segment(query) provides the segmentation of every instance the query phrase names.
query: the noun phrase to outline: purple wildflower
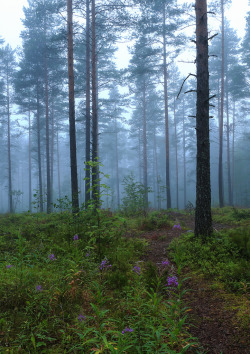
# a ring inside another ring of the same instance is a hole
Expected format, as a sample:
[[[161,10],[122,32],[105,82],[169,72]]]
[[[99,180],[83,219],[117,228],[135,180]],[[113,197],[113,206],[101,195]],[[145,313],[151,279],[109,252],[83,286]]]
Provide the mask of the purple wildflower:
[[[79,237],[76,233],[73,238],[74,241],[79,240]]]
[[[56,260],[56,259],[54,254],[50,254],[49,257],[49,259],[53,261]]]
[[[84,319],[86,319],[84,315],[80,314],[78,317],[78,320],[81,322],[86,320]]]
[[[181,227],[179,223],[178,225],[174,225],[173,228],[173,230],[177,229],[181,230]]]
[[[90,253],[88,253],[87,252],[86,257],[89,257],[90,255]]]
[[[37,285],[36,288],[37,291],[40,292],[43,290],[41,285]]]
[[[124,330],[123,328],[122,334],[124,334],[126,332],[133,332],[133,329],[128,327],[127,326]]]
[[[162,261],[161,265],[162,263],[162,266],[168,266],[169,265],[169,261],[167,259],[166,261]]]
[[[106,259],[105,259],[101,262],[100,269],[101,270],[103,270],[111,267],[111,265],[110,265],[108,260]]]
[[[11,265],[6,265],[7,270],[8,269],[12,267],[14,267],[14,265],[13,265],[9,264]]]
[[[178,285],[178,281],[176,276],[172,276],[171,278],[171,276],[167,278],[167,282],[166,286],[172,286],[177,287]]]
[[[134,266],[133,270],[136,274],[140,275],[141,274],[141,270],[139,266]]]

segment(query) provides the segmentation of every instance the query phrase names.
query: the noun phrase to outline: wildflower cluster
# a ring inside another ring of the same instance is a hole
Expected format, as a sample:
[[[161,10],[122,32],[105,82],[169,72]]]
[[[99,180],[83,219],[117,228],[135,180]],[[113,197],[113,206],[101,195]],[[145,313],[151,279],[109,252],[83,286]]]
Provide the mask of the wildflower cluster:
[[[103,269],[111,268],[111,264],[108,263],[110,262],[106,259],[105,259],[101,262],[100,269],[101,270],[105,270]]]
[[[181,228],[180,224],[176,224],[178,225],[174,225],[172,230],[178,229],[181,230]]]
[[[36,288],[37,291],[39,292],[43,291],[42,286],[41,285],[37,285]]]
[[[165,266],[169,266],[169,264],[170,264],[168,260],[164,261],[162,261],[161,265],[165,267]]]
[[[177,287],[178,285],[178,280],[176,276],[170,276],[167,278],[167,282],[166,286],[172,286]]]
[[[79,237],[76,233],[73,237],[73,239],[74,241],[79,240]]]
[[[141,270],[139,266],[134,266],[133,270],[136,274],[141,275]]]
[[[80,314],[78,317],[78,320],[81,322],[86,320],[84,319],[86,319],[84,315]]]
[[[11,265],[6,265],[6,268],[9,269],[15,266],[13,265],[9,264]]]
[[[50,254],[49,257],[50,260],[55,261],[56,259],[54,254]]]
[[[133,329],[128,327],[127,326],[124,330],[123,328],[122,334],[126,333],[127,332],[133,332]]]

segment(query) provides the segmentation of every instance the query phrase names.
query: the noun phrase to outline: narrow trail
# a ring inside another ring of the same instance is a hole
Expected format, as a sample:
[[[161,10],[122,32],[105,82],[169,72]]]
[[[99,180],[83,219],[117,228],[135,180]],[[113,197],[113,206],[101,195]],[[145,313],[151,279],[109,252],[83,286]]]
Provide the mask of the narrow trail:
[[[220,289],[212,290],[209,281],[205,281],[201,279],[190,278],[186,281],[184,285],[187,289],[193,289],[185,295],[184,300],[187,306],[191,309],[189,318],[191,323],[190,332],[194,337],[197,337],[204,350],[202,353],[231,354],[248,354],[250,351],[250,339],[247,332],[238,327],[236,319],[236,310],[226,309],[226,305],[228,305],[224,291]],[[167,250],[172,240],[180,235],[181,231],[167,228],[156,230],[143,232],[140,237],[146,239],[149,243],[148,251],[143,257],[143,261],[149,261],[158,264],[167,259]],[[171,213],[171,217],[176,223],[183,222],[192,232],[194,228],[194,217],[177,213]],[[216,223],[213,227],[218,231],[229,226]],[[184,270],[183,278],[188,274],[188,270]]]

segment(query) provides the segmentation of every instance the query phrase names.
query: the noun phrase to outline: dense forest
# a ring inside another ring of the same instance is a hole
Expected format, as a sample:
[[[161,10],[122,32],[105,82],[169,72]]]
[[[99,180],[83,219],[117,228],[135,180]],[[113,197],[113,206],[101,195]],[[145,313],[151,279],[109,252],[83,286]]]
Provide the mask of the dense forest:
[[[195,20],[193,6],[170,1],[77,1],[69,2],[58,0],[30,0],[28,6],[23,9],[24,15],[21,47],[11,48],[2,38],[0,57],[0,85],[1,89],[0,112],[0,143],[2,154],[0,180],[1,189],[0,212],[41,211],[50,211],[66,207],[67,203],[72,200],[72,187],[77,198],[76,205],[84,208],[99,192],[99,185],[105,185],[106,190],[102,198],[102,208],[117,209],[126,207],[126,188],[132,185],[143,193],[142,203],[144,209],[184,208],[191,203],[195,206],[196,162],[196,74],[195,65],[188,76],[183,75],[183,68],[190,63],[195,63]],[[250,29],[248,12],[244,38],[239,38],[236,31],[227,19],[227,10],[230,5],[227,1],[209,2],[209,62],[210,84],[210,137],[212,205],[250,206],[249,163],[249,43]]]
[[[249,123],[250,12],[246,13],[245,35],[240,38],[227,17],[231,1],[221,0],[196,0],[194,5],[175,0],[29,0],[23,14],[22,46],[14,48],[0,38],[0,211],[0,353],[83,353],[166,354],[196,353],[248,354],[250,345],[249,273],[250,249],[250,132]]]

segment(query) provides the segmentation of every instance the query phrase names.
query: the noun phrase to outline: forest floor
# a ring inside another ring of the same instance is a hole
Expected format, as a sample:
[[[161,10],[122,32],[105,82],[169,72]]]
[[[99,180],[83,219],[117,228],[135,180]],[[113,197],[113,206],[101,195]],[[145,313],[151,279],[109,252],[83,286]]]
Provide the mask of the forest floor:
[[[237,302],[237,298],[222,288],[213,289],[213,281],[211,280],[198,277],[187,269],[182,269],[183,278],[188,277],[190,278],[184,282],[184,287],[191,290],[185,294],[184,299],[185,303],[190,309],[190,320],[191,324],[189,331],[192,335],[198,339],[203,349],[202,353],[245,354],[249,353],[250,347],[250,338],[249,331],[240,324],[237,314],[238,310]],[[142,260],[145,261],[150,261],[157,265],[168,258],[168,248],[172,240],[180,235],[181,233],[186,231],[173,230],[169,227],[165,227],[157,230],[142,232],[139,237],[146,239],[149,243],[148,249]],[[185,215],[175,212],[169,214],[176,224],[182,222],[190,231],[194,229],[194,215]],[[215,231],[232,228],[234,226],[217,223],[213,223]],[[247,300],[248,308],[249,312],[249,303]]]

